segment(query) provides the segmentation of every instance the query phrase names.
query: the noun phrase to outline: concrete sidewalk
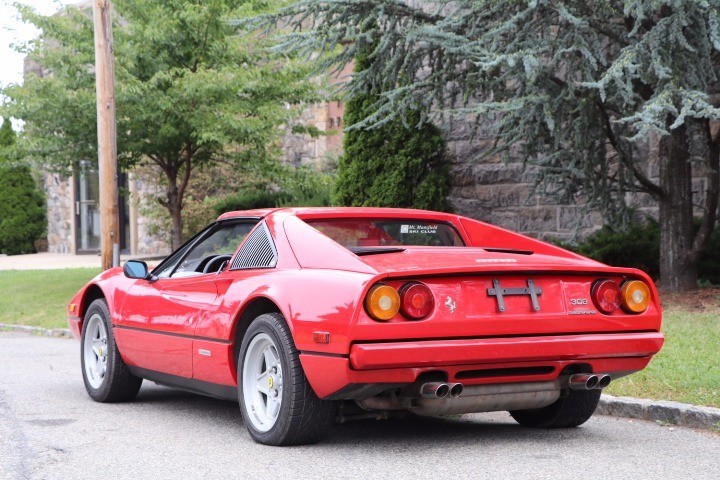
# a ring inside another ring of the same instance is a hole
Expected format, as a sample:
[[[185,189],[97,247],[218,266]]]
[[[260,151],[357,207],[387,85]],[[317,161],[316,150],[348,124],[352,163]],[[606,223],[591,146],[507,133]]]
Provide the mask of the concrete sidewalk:
[[[37,270],[54,269],[77,268],[101,268],[101,257],[97,254],[79,255],[55,253],[39,253],[23,255],[0,256],[0,271],[7,270]],[[147,263],[157,264],[163,256],[157,256],[151,257],[136,255],[121,255],[121,263],[130,259],[137,259],[149,261]]]

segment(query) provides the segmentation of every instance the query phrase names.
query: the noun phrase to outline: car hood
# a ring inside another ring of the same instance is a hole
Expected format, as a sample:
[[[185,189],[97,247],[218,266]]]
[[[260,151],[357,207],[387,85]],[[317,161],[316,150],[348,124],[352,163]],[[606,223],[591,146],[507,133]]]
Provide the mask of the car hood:
[[[403,274],[428,274],[457,273],[481,271],[536,271],[601,270],[608,269],[606,265],[590,259],[580,257],[572,258],[537,254],[530,252],[514,253],[510,250],[487,249],[471,247],[407,247],[401,251],[394,250],[386,252],[379,248],[377,253],[365,254],[359,257],[361,261],[380,273]]]

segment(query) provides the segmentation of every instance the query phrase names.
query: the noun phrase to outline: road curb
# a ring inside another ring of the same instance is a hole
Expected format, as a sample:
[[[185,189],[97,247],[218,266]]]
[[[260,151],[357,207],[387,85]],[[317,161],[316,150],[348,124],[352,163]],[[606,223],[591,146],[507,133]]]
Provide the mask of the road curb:
[[[639,419],[693,428],[708,429],[714,430],[720,428],[720,408],[707,407],[669,401],[640,399],[629,397],[619,397],[603,394],[600,400],[596,413],[604,415]]]
[[[60,338],[73,338],[69,329],[63,329],[59,328],[55,329],[50,329],[39,327],[20,325],[15,325],[0,323],[0,330],[21,332],[36,335]]]

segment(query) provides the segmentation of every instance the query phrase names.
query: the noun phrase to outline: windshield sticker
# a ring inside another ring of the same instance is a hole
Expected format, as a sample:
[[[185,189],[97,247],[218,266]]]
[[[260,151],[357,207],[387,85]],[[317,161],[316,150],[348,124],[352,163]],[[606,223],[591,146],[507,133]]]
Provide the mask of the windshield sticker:
[[[437,234],[438,226],[437,224],[420,224],[412,225],[402,224],[400,230],[400,234]]]

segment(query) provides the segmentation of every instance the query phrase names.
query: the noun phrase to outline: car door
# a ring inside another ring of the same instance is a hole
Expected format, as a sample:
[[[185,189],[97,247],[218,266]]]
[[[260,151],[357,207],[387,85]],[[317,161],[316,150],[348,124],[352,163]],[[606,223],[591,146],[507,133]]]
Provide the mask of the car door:
[[[130,289],[122,305],[119,318],[115,325],[118,341],[126,363],[139,368],[181,377],[191,378],[193,374],[193,343],[195,339],[195,327],[200,319],[217,308],[218,291],[215,280],[216,274],[230,258],[238,245],[252,228],[255,222],[241,221],[228,221],[215,224],[174,253],[153,272],[154,278],[138,280]]]
[[[215,280],[218,296],[213,307],[198,321],[195,331],[195,338],[193,352],[193,378],[205,382],[230,386],[236,385],[233,344],[226,340],[231,334],[233,326],[233,320],[240,304],[260,290],[267,290],[269,278],[277,263],[278,253],[269,230],[262,221],[247,237],[227,268],[215,275]]]

